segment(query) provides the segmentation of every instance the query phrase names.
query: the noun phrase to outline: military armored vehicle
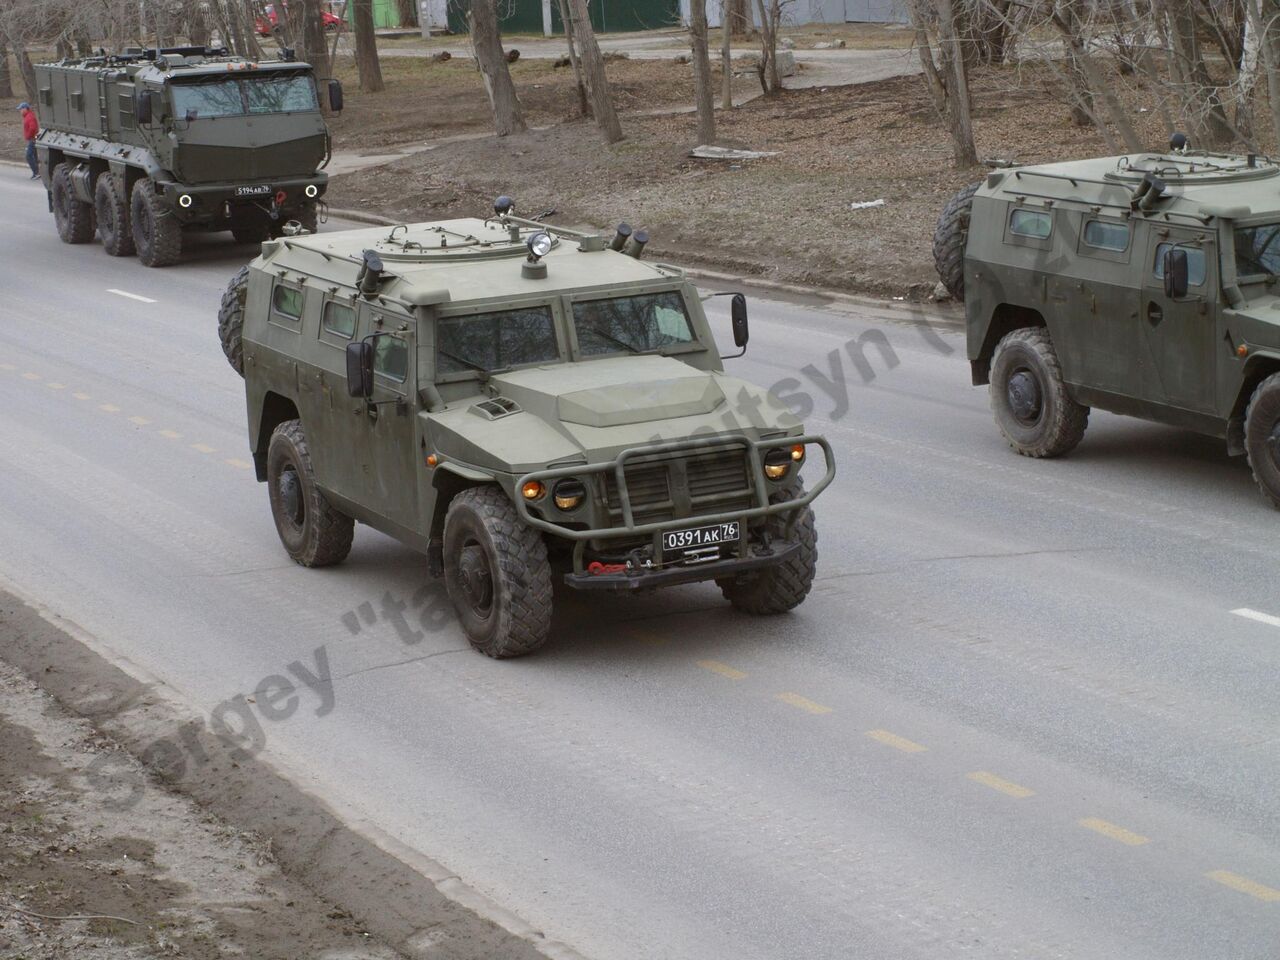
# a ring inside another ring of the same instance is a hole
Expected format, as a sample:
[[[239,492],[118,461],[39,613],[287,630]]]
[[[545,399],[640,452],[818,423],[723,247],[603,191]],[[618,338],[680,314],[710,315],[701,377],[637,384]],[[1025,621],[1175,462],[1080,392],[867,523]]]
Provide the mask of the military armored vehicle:
[[[939,221],[933,249],[943,283],[964,303],[973,384],[988,384],[998,427],[1015,451],[1034,458],[1067,454],[1083,439],[1091,407],[1144,418],[1225,439],[1229,454],[1246,456],[1263,495],[1280,508],[1280,165],[1264,158],[1171,149],[1167,151],[998,170],[952,199]]]
[[[460,621],[475,648],[495,658],[524,654],[544,644],[551,627],[553,575],[583,591],[627,591],[714,580],[734,607],[755,614],[782,613],[804,600],[816,572],[816,533],[810,503],[835,476],[831,449],[765,390],[727,375],[696,289],[680,270],[640,259],[647,236],[622,224],[611,239],[519,218],[505,197],[490,217],[285,237],[264,243],[261,254],[232,279],[222,302],[219,331],[229,361],[245,378],[250,448],[285,549],[302,566],[341,562],[351,549],[354,521],[361,521],[426,553],[431,573],[441,575]],[[734,342],[745,353],[749,332],[745,297],[737,294],[731,308]],[[800,478],[804,464],[819,451],[826,466],[807,489]]]
[[[321,113],[311,66],[291,60],[255,62],[228,55],[226,50],[183,46],[65,60],[35,67],[43,129],[35,143],[59,236],[66,243],[89,243],[96,231],[109,255],[138,257],[146,266],[167,266],[181,259],[184,232],[230,230],[238,242],[258,242],[279,234],[284,224],[295,219],[314,230],[318,203],[328,185],[323,167],[331,144]],[[330,80],[324,90],[334,110],[342,108],[341,86]]]

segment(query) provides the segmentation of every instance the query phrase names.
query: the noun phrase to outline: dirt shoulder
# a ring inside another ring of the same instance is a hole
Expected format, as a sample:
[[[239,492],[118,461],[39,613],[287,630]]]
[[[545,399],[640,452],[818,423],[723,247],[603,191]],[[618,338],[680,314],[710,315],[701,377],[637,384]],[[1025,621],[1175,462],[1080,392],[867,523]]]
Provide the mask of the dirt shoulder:
[[[203,718],[175,709],[160,685],[138,681],[11,595],[0,592],[0,960],[117,960],[179,956],[204,960],[240,955],[258,960],[425,958],[535,960],[537,933],[517,936],[441,891],[458,880],[440,871],[433,879],[342,822],[317,798],[301,790],[231,739],[214,736]]]

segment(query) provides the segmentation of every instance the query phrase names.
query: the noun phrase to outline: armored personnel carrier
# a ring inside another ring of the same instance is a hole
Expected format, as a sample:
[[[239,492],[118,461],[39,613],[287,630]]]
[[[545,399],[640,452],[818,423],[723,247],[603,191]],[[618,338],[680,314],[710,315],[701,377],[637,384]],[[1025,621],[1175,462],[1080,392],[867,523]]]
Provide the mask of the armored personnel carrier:
[[[330,143],[317,98],[316,83],[311,66],[291,60],[254,62],[228,55],[225,49],[186,47],[131,51],[35,66],[43,128],[35,143],[59,236],[66,243],[89,243],[97,233],[111,256],[137,255],[146,266],[166,266],[180,261],[185,232],[230,230],[238,242],[258,242],[277,234],[292,219],[314,228],[328,176],[320,169],[328,159]],[[324,87],[333,109],[342,109],[342,91],[336,80]]]
[[[425,552],[431,572],[441,575],[461,623],[475,648],[495,658],[525,654],[547,641],[551,624],[553,575],[583,591],[627,591],[714,580],[734,606],[754,614],[778,614],[799,605],[809,591],[816,568],[816,532],[810,504],[835,476],[831,449],[765,390],[727,375],[698,291],[680,270],[640,259],[647,236],[622,224],[611,239],[518,218],[504,197],[489,217],[279,238],[233,279],[223,299],[219,331],[228,360],[245,377],[250,448],[286,552],[305,567],[335,564],[347,556],[358,520]],[[736,294],[730,309],[739,357],[749,341],[746,299]],[[806,490],[801,470],[815,452],[825,461]]]
[[[973,384],[988,384],[997,425],[1015,451],[1035,458],[1069,453],[1084,437],[1090,407],[1146,418],[1225,439],[1229,454],[1246,456],[1263,495],[1280,508],[1280,166],[1266,158],[1172,149],[1168,151],[999,170],[951,199],[939,222],[933,249],[942,281],[965,306]]]

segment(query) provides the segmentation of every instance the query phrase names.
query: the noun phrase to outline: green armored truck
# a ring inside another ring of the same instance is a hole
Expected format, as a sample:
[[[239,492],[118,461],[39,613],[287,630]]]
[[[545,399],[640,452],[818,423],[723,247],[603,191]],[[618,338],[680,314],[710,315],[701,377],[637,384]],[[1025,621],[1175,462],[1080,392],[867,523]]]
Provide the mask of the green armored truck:
[[[831,449],[766,391],[727,374],[697,291],[680,270],[641,260],[647,235],[622,224],[611,238],[515,217],[509,198],[499,198],[493,217],[309,235],[293,226],[233,279],[221,303],[220,334],[229,361],[245,377],[250,448],[286,551],[301,565],[339,563],[351,549],[354,521],[364,522],[424,552],[433,575],[442,576],[460,621],[475,648],[495,658],[525,654],[544,644],[551,630],[553,576],[582,591],[627,591],[712,580],[735,607],[754,614],[784,613],[806,598],[818,556],[811,501],[835,476]],[[739,357],[749,340],[746,300],[735,294],[730,317]],[[800,472],[816,453],[825,463],[806,490]]]
[[[1172,149],[1168,151],[999,170],[951,199],[935,233],[934,254],[942,281],[965,306],[973,384],[988,384],[996,422],[1013,449],[1029,457],[1051,457],[1067,453],[1082,440],[1091,407],[1149,419],[1225,439],[1229,454],[1246,456],[1263,495],[1280,506],[1280,165],[1261,158]]]
[[[279,235],[285,223],[296,220],[314,230],[318,203],[328,184],[322,169],[330,152],[330,139],[321,114],[312,67],[292,60],[255,62],[228,55],[224,48],[185,47],[127,51],[35,66],[40,109],[45,126],[35,142],[59,237],[66,243],[88,243],[97,232],[106,251],[115,257],[136,254],[146,266],[167,266],[181,259],[184,232],[230,230],[238,242],[257,242]],[[332,109],[342,109],[342,91],[335,80],[324,87]]]

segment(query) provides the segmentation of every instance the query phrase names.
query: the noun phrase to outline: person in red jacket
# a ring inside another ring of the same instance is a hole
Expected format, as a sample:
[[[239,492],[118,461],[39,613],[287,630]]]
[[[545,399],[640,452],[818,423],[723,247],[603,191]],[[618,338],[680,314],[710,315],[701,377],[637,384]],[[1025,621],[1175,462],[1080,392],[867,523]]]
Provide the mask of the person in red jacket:
[[[28,102],[23,102],[18,107],[23,123],[23,136],[26,142],[26,159],[32,171],[32,179],[37,179],[39,175],[38,160],[34,141],[39,131],[39,125],[35,114]]]

